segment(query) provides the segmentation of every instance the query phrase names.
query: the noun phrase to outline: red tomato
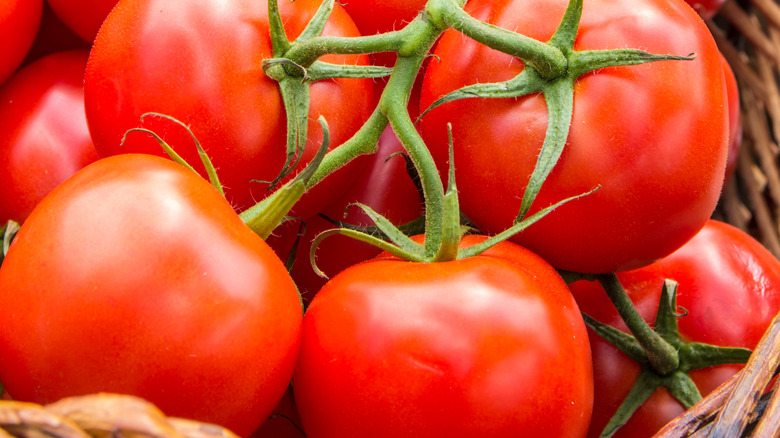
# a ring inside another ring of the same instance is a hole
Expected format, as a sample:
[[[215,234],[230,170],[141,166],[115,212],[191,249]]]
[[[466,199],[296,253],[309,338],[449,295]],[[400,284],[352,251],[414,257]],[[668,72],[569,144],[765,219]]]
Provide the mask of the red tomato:
[[[204,179],[169,160],[142,154],[128,154],[97,161],[83,169],[46,196],[24,223],[0,269],[0,357],[0,380],[16,400],[46,403],[68,396],[106,391],[143,396],[167,414],[219,424],[247,436],[267,418],[282,397],[292,377],[300,343],[302,308],[293,282],[272,250],[240,220],[228,203]]]
[[[403,147],[389,127],[379,140],[378,151],[345,195],[322,213],[327,217],[358,226],[375,225],[360,207],[347,207],[357,202],[367,205],[395,224],[404,224],[422,215],[423,205],[418,191],[406,169],[405,161],[401,156],[390,157],[396,153],[403,151]],[[314,273],[309,257],[312,240],[321,232],[338,227],[330,221],[318,216],[305,220],[305,234],[299,237],[300,223],[296,221],[285,222],[267,241],[282,259],[286,260],[297,238],[298,242],[295,254],[295,260],[291,273],[305,302],[309,302],[327,280]],[[336,235],[323,240],[316,253],[318,267],[330,277],[350,266],[377,256],[381,251],[373,246],[345,236]]]
[[[64,23],[84,40],[91,43],[94,39],[101,25],[118,0],[46,0],[51,7]]]
[[[717,47],[703,22],[686,4],[672,0],[594,0],[585,3],[575,51],[633,47],[660,54],[697,54],[694,61],[670,61],[604,69],[579,77],[574,87],[574,111],[566,149],[535,200],[531,213],[570,197],[601,187],[600,191],[561,207],[512,239],[548,260],[554,267],[574,271],[604,273],[636,268],[668,255],[693,236],[704,224],[714,209],[722,187],[726,157],[727,119],[722,73]],[[460,206],[466,216],[484,233],[493,234],[509,228],[520,210],[521,200],[547,129],[547,109],[542,95],[535,94],[515,99],[465,99],[445,104],[428,113],[422,120],[421,131],[444,175],[448,156],[447,123],[452,123]],[[521,60],[485,47],[453,31],[442,36],[424,76],[420,107],[426,108],[437,98],[465,85],[510,80],[524,69]],[[550,39],[568,3],[564,0],[471,0],[466,8],[474,17],[543,41]]]
[[[743,131],[742,128],[740,108],[740,97],[738,84],[734,73],[728,62],[721,54],[721,61],[725,80],[728,105],[729,123],[729,145],[725,175],[724,184],[731,178],[736,169],[739,152],[741,148]]]
[[[780,308],[780,262],[758,242],[733,226],[711,220],[692,240],[671,255],[647,267],[617,274],[643,318],[653,322],[657,310],[664,279],[670,278],[678,282],[677,302],[688,314],[678,319],[680,333],[687,341],[734,347],[754,348]],[[626,395],[638,375],[639,365],[589,330],[593,356],[595,392],[593,418],[589,436],[597,437]],[[614,436],[635,438],[650,436],[685,410],[664,388],[654,394]],[[579,281],[569,285],[582,311],[599,321],[627,331],[598,282]],[[742,366],[736,365],[723,365],[690,372],[703,397],[729,378]]]
[[[304,317],[302,347],[293,385],[298,409],[307,437],[452,437],[585,436],[590,416],[592,392],[590,354],[584,324],[573,298],[556,271],[535,254],[511,243],[502,243],[480,256],[449,262],[422,264],[407,262],[385,255],[344,270],[328,282],[314,298]],[[469,246],[485,238],[467,235],[461,245]]]
[[[8,79],[22,62],[31,46],[38,30],[42,14],[43,0],[0,0],[0,54],[0,83]]]
[[[62,52],[47,56],[23,68],[0,88],[0,146],[0,222],[5,223],[9,218],[21,223],[46,194],[63,181],[97,158],[89,133],[84,111],[83,78],[88,56],[88,50]]]
[[[221,0],[129,0],[120,2],[107,18],[94,43],[85,80],[86,111],[91,133],[100,157],[133,151],[163,155],[160,145],[147,135],[134,133],[122,147],[120,141],[127,130],[139,126],[139,116],[150,111],[172,116],[189,125],[214,162],[230,202],[238,210],[243,210],[266,196],[268,184],[259,181],[272,181],[282,169],[286,154],[286,128],[285,113],[277,83],[263,74],[260,63],[272,55],[266,2],[251,0],[225,2]],[[311,108],[307,148],[298,168],[308,163],[321,143],[321,130],[316,121],[321,114],[329,123],[332,148],[340,144],[354,133],[373,111],[374,85],[370,78],[317,81],[311,87]],[[351,170],[343,169],[305,195],[292,214],[301,217],[310,217],[332,202],[352,179]],[[167,120],[149,119],[143,124],[159,134],[193,166],[202,167],[191,138],[183,129]],[[279,1],[289,38],[297,36],[320,4],[320,0]],[[324,32],[330,35],[355,36],[359,33],[348,15],[337,5]],[[366,56],[329,56],[322,60],[337,63],[369,63]]]

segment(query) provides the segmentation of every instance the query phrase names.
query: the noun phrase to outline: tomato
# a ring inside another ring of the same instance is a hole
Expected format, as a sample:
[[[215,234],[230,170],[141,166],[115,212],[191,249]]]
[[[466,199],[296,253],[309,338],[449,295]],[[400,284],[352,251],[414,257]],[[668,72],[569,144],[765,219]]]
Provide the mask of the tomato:
[[[298,236],[301,224],[297,221],[289,221],[276,230],[267,241],[282,259],[286,259],[297,240],[291,274],[305,302],[309,302],[327,280],[314,273],[309,257],[312,240],[321,232],[338,227],[330,221],[336,220],[357,226],[370,226],[374,224],[361,208],[347,206],[359,202],[369,206],[395,224],[404,224],[422,216],[423,204],[417,189],[407,171],[405,161],[402,157],[392,155],[402,152],[404,148],[388,126],[379,141],[378,150],[347,193],[321,213],[331,220],[319,216],[304,220],[304,236]],[[373,246],[345,236],[335,235],[324,240],[317,249],[316,260],[319,268],[330,277],[350,266],[377,256],[381,251]]]
[[[387,255],[347,268],[329,281],[314,298],[304,317],[301,355],[292,384],[299,412],[307,437],[451,437],[584,436],[590,418],[592,373],[585,327],[576,303],[555,270],[533,253],[506,241],[479,256],[455,261],[428,264],[403,261]],[[461,245],[469,246],[485,238],[466,235]]]
[[[167,159],[143,154],[128,154],[99,160],[78,172],[45,197],[23,225],[0,269],[0,357],[0,380],[15,400],[49,403],[66,396],[102,392],[135,394],[157,405],[166,414],[219,424],[245,436],[255,430],[279,402],[290,382],[298,354],[302,310],[297,291],[283,264],[263,241],[242,222],[222,196],[200,176]]]
[[[727,118],[718,50],[703,21],[683,3],[672,0],[594,0],[585,3],[579,32],[574,45],[575,51],[633,47],[654,53],[683,55],[696,53],[694,61],[668,61],[602,69],[579,77],[574,86],[573,118],[565,150],[538,194],[530,214],[564,199],[602,187],[596,193],[566,204],[512,239],[540,255],[555,267],[572,271],[603,273],[639,267],[672,253],[702,227],[715,208],[722,187],[726,157]],[[439,106],[421,119],[421,133],[445,176],[448,146],[446,122],[453,125],[456,171],[462,212],[483,232],[491,235],[509,228],[520,210],[521,200],[547,129],[547,109],[542,95],[536,94],[514,99],[464,99]],[[427,69],[421,94],[421,108],[427,108],[436,98],[469,84],[507,81],[523,70],[523,62],[450,31],[442,36]],[[545,42],[555,31],[567,4],[566,0],[471,0],[465,8],[474,17]]]
[[[725,57],[721,53],[721,61],[725,80],[728,105],[729,123],[729,145],[724,182],[724,186],[735,172],[742,142],[742,137],[743,133],[740,109],[740,97],[738,84],[734,72]]]
[[[9,78],[19,66],[25,57],[33,42],[40,24],[43,5],[43,0],[0,0],[0,54],[0,84]]]
[[[3,224],[10,219],[23,222],[40,200],[57,185],[97,158],[88,130],[84,111],[83,78],[89,51],[80,50],[56,53],[43,58],[25,67],[17,73],[0,88],[0,131],[4,133],[0,140],[0,219]]]
[[[64,23],[85,41],[92,43],[101,25],[118,0],[46,0],[51,7]]]
[[[174,117],[189,126],[213,161],[231,204],[238,210],[245,209],[268,194],[268,184],[260,181],[273,181],[282,169],[286,154],[286,119],[277,83],[262,73],[261,62],[272,55],[266,2],[250,0],[225,2],[220,0],[130,0],[120,2],[109,15],[95,40],[85,78],[85,92],[87,119],[99,156],[105,156],[128,152],[163,154],[157,142],[147,135],[134,132],[123,146],[119,143],[127,130],[139,126],[140,115],[151,111]],[[316,121],[321,114],[329,124],[332,148],[340,144],[354,133],[373,111],[374,85],[372,79],[340,79],[319,81],[311,85],[309,136],[299,168],[308,163],[321,143],[322,131]],[[347,187],[357,166],[349,166],[332,175],[305,195],[292,214],[299,217],[310,217],[332,202]],[[149,118],[142,125],[160,134],[182,157],[195,167],[200,163],[193,141],[184,129],[167,120]],[[289,38],[297,36],[320,4],[320,0],[303,0],[294,2],[279,2]],[[349,16],[337,5],[324,32],[330,35],[355,36],[359,33]],[[353,64],[369,62],[367,56],[327,56],[322,61]]]
[[[617,274],[644,320],[653,321],[657,310],[664,278],[678,281],[677,304],[687,315],[678,318],[679,332],[687,341],[733,347],[754,348],[780,308],[780,262],[758,242],[745,233],[726,223],[710,221],[691,241],[668,257],[641,269]],[[593,356],[595,393],[593,419],[589,436],[597,437],[628,392],[639,371],[639,365],[589,330]],[[686,409],[664,389],[659,389],[614,436],[619,437],[649,437]],[[599,321],[628,331],[597,282],[580,281],[569,285],[582,311]],[[689,372],[703,397],[731,377],[742,366],[736,365],[722,365]]]

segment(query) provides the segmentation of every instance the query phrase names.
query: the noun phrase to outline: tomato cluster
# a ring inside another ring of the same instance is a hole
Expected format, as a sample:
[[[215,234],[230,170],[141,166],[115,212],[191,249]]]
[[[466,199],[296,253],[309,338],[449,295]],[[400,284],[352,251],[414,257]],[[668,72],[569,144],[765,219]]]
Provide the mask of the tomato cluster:
[[[606,426],[625,436],[649,436],[736,371],[780,307],[780,262],[747,234],[710,218],[740,149],[739,95],[734,77],[695,7],[680,0],[413,0],[335,1],[179,0],[0,0],[3,55],[0,79],[0,221],[6,225],[0,271],[0,381],[4,398],[45,404],[79,393],[112,392],[140,395],[169,414],[223,425],[244,437],[598,436]],[[660,382],[634,412],[622,408],[632,386],[646,374]],[[609,343],[616,330],[638,336],[631,355]],[[670,320],[663,305],[672,283],[680,312]],[[660,353],[640,340],[643,329],[669,348]],[[674,379],[692,380],[699,389],[681,395],[673,386]],[[694,365],[682,346],[704,346]],[[620,299],[635,303],[627,313],[614,311]]]

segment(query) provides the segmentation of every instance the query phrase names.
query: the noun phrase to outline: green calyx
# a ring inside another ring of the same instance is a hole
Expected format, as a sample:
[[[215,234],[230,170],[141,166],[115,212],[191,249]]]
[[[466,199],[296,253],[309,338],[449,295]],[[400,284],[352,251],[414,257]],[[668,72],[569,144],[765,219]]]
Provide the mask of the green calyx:
[[[324,0],[318,10],[295,41],[291,43],[286,34],[276,0],[269,0],[268,5],[273,58],[264,60],[262,65],[265,75],[278,82],[285,107],[287,122],[286,160],[278,175],[270,184],[271,188],[275,187],[279,182],[294,171],[299,162],[306,144],[310,103],[310,93],[309,86],[311,82],[335,78],[374,78],[388,76],[393,69],[373,66],[335,65],[316,60],[317,50],[312,58],[311,50],[298,55],[304,59],[299,60],[294,56],[300,46],[311,40],[318,41],[334,6],[335,0]]]
[[[574,84],[579,77],[589,72],[611,66],[630,65],[653,61],[691,59],[686,57],[647,54],[639,50],[573,51],[582,12],[582,0],[571,0],[554,36],[546,43],[474,19],[463,10],[466,0],[430,0],[421,15],[405,28],[388,34],[357,39],[357,44],[350,46],[346,41],[335,38],[310,40],[288,53],[295,62],[312,62],[304,53],[328,54],[327,46],[339,53],[355,53],[373,50],[381,51],[396,50],[399,56],[378,108],[403,144],[419,173],[425,200],[425,238],[422,244],[414,242],[391,224],[366,206],[361,206],[389,241],[351,229],[330,230],[315,240],[312,255],[321,239],[333,234],[345,234],[373,244],[404,259],[422,262],[438,262],[476,255],[519,232],[565,202],[587,195],[598,189],[569,198],[529,216],[530,209],[545,180],[559,160],[566,142],[573,112]],[[506,82],[468,86],[453,92],[435,102],[423,114],[440,105],[463,98],[513,98],[534,93],[543,93],[548,107],[548,126],[546,136],[513,226],[476,247],[459,250],[458,245],[464,231],[461,225],[451,160],[449,187],[444,188],[429,151],[417,132],[406,110],[409,92],[424,58],[435,39],[447,28],[452,28],[481,43],[522,59],[527,66],[518,76]],[[382,50],[376,50],[383,43],[388,45]]]
[[[545,180],[559,160],[567,140],[573,112],[574,85],[579,76],[608,67],[635,65],[649,62],[691,60],[694,56],[658,55],[634,49],[621,49],[590,51],[574,51],[574,44],[579,28],[583,4],[582,0],[571,0],[555,33],[549,41],[544,43],[480,21],[473,18],[450,2],[441,0],[442,7],[446,7],[447,13],[439,16],[443,22],[481,43],[521,59],[525,64],[524,70],[515,77],[505,82],[477,84],[458,89],[440,98],[424,111],[421,116],[439,106],[452,101],[467,98],[515,98],[535,93],[543,93],[548,110],[548,125],[545,138],[534,170],[522,198],[522,203],[516,221],[520,221],[529,211]]]
[[[688,374],[690,371],[723,364],[741,364],[747,361],[751,353],[749,349],[716,346],[694,342],[687,342],[680,337],[677,318],[684,317],[686,313],[677,313],[676,293],[677,283],[671,280],[666,280],[663,288],[654,326],[654,333],[670,348],[675,360],[676,367],[660,372],[654,367],[645,345],[635,337],[595,320],[587,315],[583,314],[586,324],[600,336],[639,364],[641,369],[636,381],[626,398],[601,433],[602,438],[611,436],[628,421],[635,411],[662,386],[687,409],[703,398]]]
[[[601,68],[664,60],[682,60],[690,57],[654,55],[637,50],[573,51],[582,12],[582,0],[571,0],[555,33],[549,41],[543,42],[476,20],[463,10],[467,0],[429,0],[421,14],[402,29],[384,34],[358,37],[321,36],[326,21],[334,6],[334,0],[324,0],[318,11],[298,38],[291,42],[284,31],[276,0],[268,2],[274,57],[264,62],[264,72],[278,82],[286,105],[288,121],[287,161],[272,186],[295,169],[305,141],[309,104],[308,85],[315,80],[337,77],[376,77],[390,74],[376,110],[354,136],[327,154],[306,185],[307,189],[359,155],[374,153],[379,136],[389,123],[418,172],[425,201],[425,237],[422,243],[415,242],[402,230],[366,206],[360,206],[375,222],[378,233],[365,233],[353,227],[344,227],[326,232],[315,240],[314,251],[321,240],[332,234],[344,234],[371,243],[404,259],[427,262],[447,261],[475,255],[521,231],[562,204],[595,191],[598,187],[531,214],[531,207],[545,180],[559,160],[566,142],[573,112],[574,84],[580,76]],[[542,92],[548,107],[549,120],[546,136],[513,226],[478,246],[461,250],[457,247],[465,230],[458,207],[454,173],[450,170],[449,186],[445,188],[428,149],[416,130],[407,110],[410,93],[424,60],[441,34],[450,27],[478,42],[521,59],[527,67],[516,77],[503,83],[479,84],[457,90],[437,101],[427,111],[451,101],[464,98],[511,98]],[[317,60],[325,54],[366,54],[396,51],[398,58],[393,69],[358,66],[334,66]]]
[[[306,190],[306,185],[323,160],[329,145],[330,137],[328,125],[324,118],[320,117],[318,121],[323,131],[323,141],[315,156],[308,164],[304,170],[299,173],[292,179],[277,189],[270,195],[258,203],[243,212],[239,216],[254,232],[264,239],[268,238],[277,226],[289,219],[288,213],[303,195]]]

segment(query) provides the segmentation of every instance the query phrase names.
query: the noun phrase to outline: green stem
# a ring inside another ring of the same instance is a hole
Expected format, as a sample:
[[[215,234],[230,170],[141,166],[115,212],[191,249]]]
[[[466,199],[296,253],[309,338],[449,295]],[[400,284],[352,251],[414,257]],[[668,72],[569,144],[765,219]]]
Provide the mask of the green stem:
[[[556,78],[564,75],[566,71],[568,62],[563,52],[555,47],[529,37],[483,22],[472,17],[467,13],[453,0],[430,0],[426,9],[440,25],[446,25],[485,45],[521,59],[525,63],[534,67],[544,79]]]
[[[598,279],[621,317],[631,332],[647,353],[648,360],[652,368],[662,376],[671,375],[679,366],[679,357],[674,347],[667,342],[647,324],[639,314],[622,285],[615,274],[599,274]]]
[[[407,110],[410,91],[429,48],[424,46],[415,56],[403,56],[399,57],[394,71],[389,80],[380,100],[380,108],[389,120],[393,130],[404,147],[418,172],[425,201],[425,228],[426,232],[425,247],[426,256],[433,257],[437,253],[442,240],[442,228],[444,213],[444,189],[442,180],[429,149],[419,134]],[[431,35],[430,47],[435,41],[434,35]]]
[[[320,182],[329,175],[347,164],[360,155],[371,154],[376,152],[379,138],[389,123],[387,117],[377,108],[359,130],[349,139],[326,154],[322,162],[317,170],[307,183],[307,190]]]
[[[401,30],[387,33],[367,36],[351,37],[322,36],[302,41],[296,41],[295,45],[286,53],[285,57],[292,60],[296,63],[305,67],[309,66],[322,56],[329,54],[340,54],[345,55],[378,53],[399,50],[405,39],[413,35],[407,26]]]

